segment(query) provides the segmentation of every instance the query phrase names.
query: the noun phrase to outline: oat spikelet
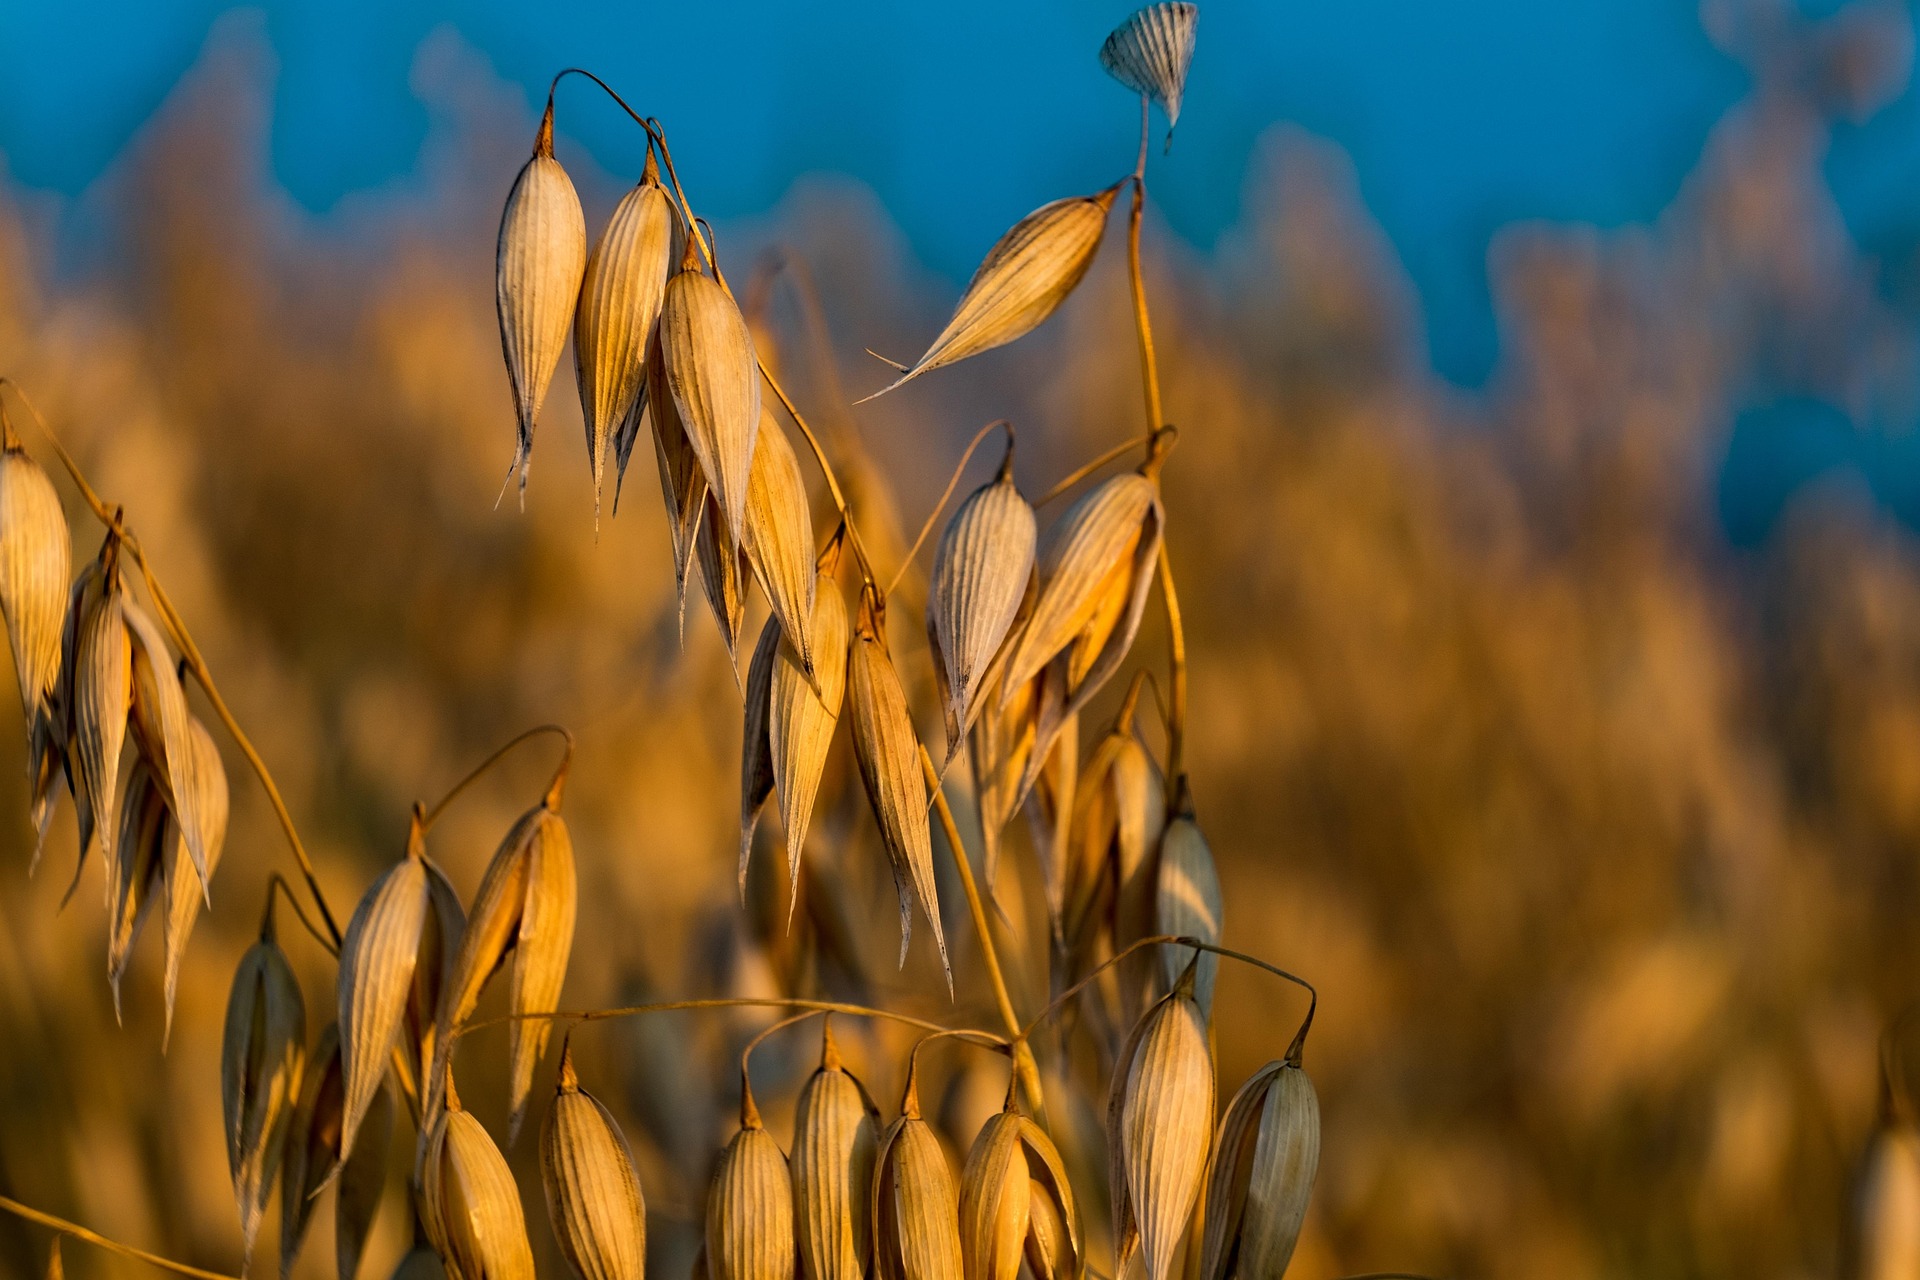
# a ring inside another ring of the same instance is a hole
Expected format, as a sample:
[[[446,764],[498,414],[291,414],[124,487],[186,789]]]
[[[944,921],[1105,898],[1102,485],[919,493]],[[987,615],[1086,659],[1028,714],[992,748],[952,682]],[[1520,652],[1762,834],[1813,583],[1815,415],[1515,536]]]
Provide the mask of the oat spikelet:
[[[762,809],[775,787],[774,768],[769,735],[769,715],[774,668],[783,637],[777,619],[768,618],[750,661],[744,692],[738,884],[743,906],[746,901],[749,865],[754,836]]]
[[[696,532],[707,502],[708,484],[682,422],[667,383],[657,323],[646,362],[645,412],[650,423],[673,549],[677,597],[683,625],[688,566],[694,551]]]
[[[960,1183],[959,1221],[966,1280],[1017,1280],[1023,1259],[1038,1259],[1034,1274],[1069,1278],[1077,1275],[1080,1251],[1076,1212],[1063,1162],[1047,1133],[1016,1109],[1011,1088],[1006,1107],[983,1127],[972,1146]]]
[[[364,1116],[352,1150],[347,1156],[336,1183],[335,1234],[336,1273],[338,1280],[355,1280],[373,1225],[385,1187],[387,1163],[391,1142],[395,1109],[392,1094],[383,1090]]]
[[[244,954],[234,980],[227,1008],[221,1066],[221,1087],[228,1156],[243,1237],[244,1253],[249,1262],[256,1232],[281,1164],[287,1124],[301,1091],[305,1044],[305,1009],[298,983],[276,941],[271,896],[259,940]]]
[[[704,511],[695,534],[695,551],[705,594],[719,628],[737,677],[739,643],[744,628],[748,586],[751,572],[746,556],[731,540],[711,490],[704,499]]]
[[[189,717],[189,752],[195,762],[184,778],[175,781],[176,791],[190,786],[196,791],[195,810],[200,820],[206,862],[204,879],[177,827],[167,835],[165,882],[165,956],[163,1048],[169,1041],[182,958],[206,896],[206,887],[219,865],[230,813],[229,785],[218,748],[204,725],[196,718]]]
[[[523,500],[536,419],[566,342],[581,287],[587,252],[584,215],[574,187],[554,155],[552,109],[550,103],[540,125],[532,157],[517,175],[503,211],[496,254],[496,301],[502,345],[517,417],[516,449],[509,477],[517,470]]]
[[[666,383],[679,417],[709,485],[717,497],[729,541],[736,546],[743,543],[751,468],[761,421],[761,378],[748,327],[731,295],[717,281],[697,270],[691,244],[681,267],[667,285],[660,321]]]
[[[1274,1062],[1261,1069],[1234,1095],[1221,1121],[1208,1185],[1199,1280],[1282,1280],[1304,1222],[1318,1161],[1320,1141],[1319,1109],[1312,1083],[1297,1062]]]
[[[584,1280],[642,1280],[646,1253],[645,1203],[627,1142],[613,1117],[597,1099],[580,1088],[569,1045],[563,1045],[555,1098],[542,1133],[541,1152],[542,1177],[552,1230],[570,1266]]]
[[[511,957],[510,1008],[517,1015],[554,1010],[564,981],[577,912],[577,887],[571,838],[558,811],[562,784],[558,782],[547,797],[515,823],[491,860],[467,919],[452,977],[443,993],[434,1044],[435,1063],[430,1079],[444,1080],[449,1054],[449,1032],[468,1019],[493,973]],[[510,1025],[510,1102],[509,1143],[518,1134],[535,1067],[552,1032],[550,1020],[522,1018]],[[441,1099],[430,1089],[425,1115],[435,1116]]]
[[[743,549],[786,637],[800,658],[803,670],[811,677],[814,668],[811,626],[815,588],[813,531],[804,478],[794,448],[765,408],[752,460]]]
[[[425,857],[429,907],[422,927],[420,947],[407,1000],[405,1033],[410,1047],[406,1062],[415,1082],[430,1080],[441,995],[452,984],[465,930],[465,912],[450,881],[430,857]]]
[[[1221,939],[1223,924],[1223,899],[1213,856],[1189,806],[1166,827],[1155,877],[1155,933],[1193,937],[1218,945]],[[1195,968],[1195,999],[1204,1017],[1210,1018],[1219,956],[1202,952]],[[1190,950],[1165,946],[1159,949],[1166,986],[1170,989],[1193,955]]]
[[[328,1024],[308,1062],[298,1106],[289,1120],[281,1170],[280,1274],[283,1280],[291,1274],[316,1204],[315,1197],[337,1159],[341,1117],[342,1087],[337,1026]]]
[[[797,897],[797,886],[811,814],[844,700],[847,672],[848,623],[845,603],[830,573],[822,571],[816,584],[811,627],[818,657],[810,680],[795,649],[783,636],[772,664],[768,724],[772,771],[785,836],[790,883],[790,914]]]
[[[1177,1261],[1179,1241],[1197,1202],[1208,1159],[1215,1094],[1214,1074],[1203,1016],[1191,997],[1191,979],[1184,979],[1179,987],[1154,1005],[1133,1029],[1117,1061],[1109,1094],[1108,1139],[1117,1273],[1123,1274],[1136,1249],[1142,1253],[1148,1280],[1169,1280]]]
[[[450,1280],[534,1280],[535,1272],[519,1194],[506,1161],[482,1125],[462,1108],[450,1082],[443,1086],[446,1105],[432,1129],[422,1181],[423,1214],[427,1230],[445,1262]]]
[[[30,749],[36,717],[48,713],[60,666],[62,622],[67,601],[71,558],[71,541],[60,500],[46,472],[26,454],[0,410],[0,428],[4,428],[5,446],[0,458],[0,604],[16,671]]]
[[[920,1115],[915,1066],[911,1066],[900,1117],[884,1133],[877,1150],[870,1210],[874,1227],[874,1258],[879,1280],[964,1280],[965,1270],[959,1229],[957,1190],[947,1158],[931,1126]]]
[[[948,761],[957,753],[972,719],[975,702],[995,655],[1000,652],[1027,595],[1034,565],[1037,534],[1034,510],[1020,494],[1012,479],[1013,448],[1011,442],[995,480],[973,492],[957,509],[936,548],[928,594],[928,632],[946,692],[944,707]]]
[[[1158,3],[1137,11],[1108,36],[1098,55],[1105,70],[1124,85],[1161,103],[1168,117],[1169,137],[1179,118],[1184,85],[1195,46],[1198,14],[1197,6],[1190,3]]]
[[[367,890],[350,920],[340,951],[337,990],[339,1038],[344,1086],[344,1106],[339,1151],[342,1158],[353,1150],[357,1131],[385,1076],[396,1040],[403,1024],[429,904],[428,876],[418,826],[410,834],[406,853]]]
[[[872,1246],[869,1194],[872,1183],[880,1115],[861,1083],[844,1068],[829,1022],[824,1025],[821,1064],[802,1089],[797,1104],[792,1155],[792,1183],[801,1269],[805,1280],[863,1280]]]
[[[120,607],[131,643],[132,675],[131,722],[139,752],[152,764],[203,884],[203,891],[210,896],[210,879],[206,863],[207,824],[198,810],[206,781],[196,776],[203,759],[190,743],[192,716],[188,710],[185,693],[157,623],[136,602],[123,596]]]
[[[793,1194],[787,1161],[775,1139],[766,1131],[744,1080],[741,1126],[720,1157],[707,1198],[705,1233],[706,1262],[712,1280],[793,1280],[796,1257]]]
[[[122,805],[121,829],[114,844],[119,853],[108,888],[108,974],[118,1022],[121,1014],[121,983],[136,937],[162,877],[167,835],[167,811],[159,785],[145,761],[136,759]]]
[[[672,215],[669,200],[660,183],[651,150],[642,180],[621,200],[586,263],[574,323],[575,361],[598,517],[608,444],[635,408],[645,386],[645,359],[661,306],[670,260]],[[623,472],[631,440],[617,454],[617,469]]]
[[[900,964],[904,965],[911,929],[913,900],[917,897],[930,924],[951,992],[952,979],[939,909],[933,866],[926,783],[920,768],[918,742],[905,695],[888,653],[884,630],[884,605],[873,590],[863,591],[860,612],[848,658],[848,680],[857,763],[890,860],[899,899],[901,926]]]
[[[74,734],[82,783],[87,793],[88,811],[101,848],[110,886],[117,872],[114,847],[118,823],[118,768],[127,730],[132,691],[132,651],[122,609],[122,597],[117,587],[110,588],[90,609],[79,632],[74,681]],[[86,856],[83,838],[81,856]]]
[[[1118,184],[1094,195],[1056,200],[1030,213],[1001,237],[978,267],[947,325],[915,364],[875,396],[890,391],[925,373],[1013,341],[1039,326],[1061,305],[1086,274],[1102,239],[1107,216],[1119,188]]]

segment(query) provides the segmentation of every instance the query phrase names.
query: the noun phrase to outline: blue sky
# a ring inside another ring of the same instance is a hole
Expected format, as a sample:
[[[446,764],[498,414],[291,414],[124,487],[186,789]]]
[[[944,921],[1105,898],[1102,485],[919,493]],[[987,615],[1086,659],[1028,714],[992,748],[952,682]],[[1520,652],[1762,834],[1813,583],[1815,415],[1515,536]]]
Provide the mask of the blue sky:
[[[1104,185],[1130,162],[1135,117],[1127,95],[1100,72],[1093,51],[1129,0],[1001,0],[963,5],[762,3],[533,5],[492,0],[447,9],[406,0],[267,7],[264,29],[280,64],[273,105],[272,165],[294,200],[321,214],[350,192],[384,183],[412,167],[428,121],[407,83],[416,47],[433,30],[448,24],[533,100],[559,65],[589,64],[668,121],[685,162],[698,159],[703,201],[721,219],[766,209],[803,173],[849,173],[874,187],[926,263],[958,282],[1010,219],[1047,199]],[[1423,303],[1436,369],[1467,386],[1483,379],[1496,351],[1484,269],[1489,234],[1513,219],[1545,218],[1611,225],[1652,218],[1673,196],[1713,123],[1747,88],[1744,71],[1707,41],[1690,0],[1203,0],[1200,41],[1177,145],[1156,171],[1155,199],[1174,232],[1205,250],[1235,221],[1255,139],[1283,120],[1335,141],[1353,157],[1363,197],[1400,253]],[[202,0],[14,5],[0,26],[0,153],[14,183],[75,194],[98,176],[196,58],[223,5]],[[1920,106],[1913,94],[1836,143],[1832,174],[1860,236],[1920,224]],[[573,112],[570,131],[612,168],[632,153],[631,138],[610,110]]]

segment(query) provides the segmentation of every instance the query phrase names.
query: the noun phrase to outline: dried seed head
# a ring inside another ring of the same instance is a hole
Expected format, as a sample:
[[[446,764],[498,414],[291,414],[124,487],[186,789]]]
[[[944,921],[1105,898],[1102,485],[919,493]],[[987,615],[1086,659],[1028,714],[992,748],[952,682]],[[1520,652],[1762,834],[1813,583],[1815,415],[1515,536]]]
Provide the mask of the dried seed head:
[[[89,820],[96,831],[108,869],[109,885],[114,881],[114,841],[117,836],[119,762],[126,735],[132,692],[132,648],[125,623],[122,595],[116,587],[105,592],[90,608],[79,632],[74,679],[74,735],[82,784],[87,794]],[[82,861],[86,846],[83,822]]]
[[[1122,1273],[1137,1248],[1142,1254],[1148,1280],[1167,1280],[1173,1273],[1179,1242],[1198,1199],[1207,1164],[1215,1096],[1214,1074],[1203,1016],[1192,999],[1190,982],[1184,979],[1179,987],[1154,1005],[1132,1031],[1116,1063],[1109,1095],[1108,1138],[1117,1273]]]
[[[550,1221],[565,1258],[582,1280],[643,1280],[646,1249],[645,1205],[628,1144],[609,1111],[590,1094],[580,1089],[569,1046],[563,1046],[556,1096],[543,1130],[541,1148],[542,1175]]]
[[[1183,90],[1195,44],[1198,10],[1192,3],[1158,3],[1137,11],[1107,37],[1099,53],[1102,66],[1116,79],[1134,91],[1159,101],[1167,113],[1170,135],[1179,117]]]
[[[885,1132],[877,1151],[871,1204],[876,1269],[880,1280],[964,1280],[965,1268],[959,1230],[957,1189],[946,1156],[931,1126],[921,1117],[914,1073],[911,1067],[901,1115]]]
[[[121,1012],[120,987],[140,927],[164,877],[168,814],[158,783],[144,761],[136,759],[122,805],[121,828],[114,843],[117,858],[109,864],[108,903],[108,973],[118,1022]]]
[[[1256,1073],[1233,1097],[1221,1121],[1207,1193],[1200,1280],[1282,1280],[1304,1222],[1318,1161],[1320,1134],[1317,1096],[1305,1072],[1297,1064],[1275,1061]]]
[[[737,651],[744,624],[750,568],[745,554],[731,541],[713,493],[710,489],[704,501],[704,512],[695,536],[695,549],[705,594],[720,630],[732,665],[738,667]]]
[[[413,972],[406,1009],[406,1033],[410,1047],[408,1063],[416,1081],[430,1079],[442,992],[451,986],[464,935],[466,921],[465,912],[451,883],[431,857],[425,857],[429,908],[421,932],[420,949]]]
[[[748,1092],[743,1099],[743,1125],[722,1153],[708,1193],[705,1230],[706,1265],[713,1280],[791,1280],[794,1273],[796,1249],[793,1194],[787,1161],[774,1138],[761,1124]]]
[[[206,863],[207,823],[199,808],[209,780],[197,776],[204,759],[191,743],[193,717],[188,710],[185,693],[159,628],[135,601],[122,596],[121,609],[131,643],[131,719],[137,748],[153,766],[203,884],[203,892],[211,895]]]
[[[449,1032],[467,1020],[491,976],[512,956],[510,1007],[515,1016],[554,1010],[564,981],[577,911],[577,887],[571,838],[558,811],[559,785],[516,823],[496,852],[478,890],[464,930],[452,979],[443,993],[434,1044],[435,1063],[430,1080],[444,1081],[450,1050]],[[551,1021],[521,1016],[510,1025],[510,1143],[517,1134],[531,1086],[533,1072],[551,1033]],[[439,1089],[430,1089],[426,1116],[438,1114]]]
[[[1223,900],[1214,860],[1206,840],[1190,810],[1171,821],[1161,841],[1159,861],[1155,879],[1155,933],[1191,936],[1216,945],[1222,940]],[[1211,953],[1200,953],[1195,970],[1195,999],[1203,1015],[1210,1018],[1219,957]],[[1184,948],[1160,948],[1165,983],[1170,989],[1193,955]]]
[[[810,679],[794,646],[782,636],[772,664],[767,726],[773,778],[778,797],[787,850],[790,885],[790,905],[797,900],[797,884],[811,815],[844,698],[847,673],[848,622],[845,604],[831,575],[822,571],[815,588],[810,631],[814,639],[816,662]]]
[[[784,634],[801,659],[803,670],[811,676],[814,666],[811,624],[815,587],[813,531],[804,478],[794,448],[765,408],[752,459],[743,548]]]
[[[718,498],[728,540],[738,546],[744,539],[751,465],[761,422],[761,378],[747,325],[731,295],[717,282],[683,259],[683,267],[667,284],[660,322],[667,385],[684,428],[709,485]]]
[[[646,362],[645,412],[650,422],[671,538],[679,604],[683,623],[688,564],[694,552],[696,531],[706,505],[708,485],[698,457],[682,423],[667,383],[659,327],[656,323]]]
[[[918,361],[877,396],[929,371],[1011,342],[1036,328],[1054,312],[1084,277],[1102,239],[1107,216],[1118,190],[1118,184],[1094,195],[1054,201],[1029,214],[1001,237],[978,267],[949,322]]]
[[[47,713],[60,668],[62,620],[67,602],[72,545],[60,501],[46,472],[24,452],[2,415],[6,439],[4,453],[0,455],[0,605],[16,670],[29,742],[37,715]]]
[[[1039,676],[1057,657],[1067,658],[1058,713],[1043,708],[1021,790],[1023,795],[1045,758],[1060,721],[1078,712],[1118,668],[1131,645],[1143,615],[1162,536],[1163,512],[1156,485],[1143,474],[1129,474],[1110,478],[1081,497],[1051,532],[1040,566],[1040,588],[1033,612],[1008,661],[1006,688],[1014,688]]]
[[[535,1272],[519,1194],[506,1161],[482,1125],[460,1108],[457,1093],[445,1085],[446,1106],[432,1129],[422,1185],[425,1224],[445,1262],[450,1276],[466,1280],[534,1280]]]
[[[221,1075],[223,1111],[230,1168],[241,1224],[245,1254],[249,1259],[257,1228],[281,1164],[287,1123],[301,1091],[305,1043],[305,1009],[299,986],[274,937],[271,897],[261,938],[244,954],[234,980],[226,1013]]]
[[[848,689],[851,696],[853,734],[857,763],[891,863],[900,905],[901,931],[900,963],[904,965],[911,928],[913,900],[917,897],[933,931],[950,989],[952,982],[934,878],[928,811],[929,800],[919,758],[919,745],[905,695],[888,654],[884,631],[884,607],[869,589],[864,594],[848,660]]]
[[[540,126],[534,153],[517,176],[504,207],[497,244],[496,301],[502,344],[517,416],[516,450],[509,476],[517,469],[523,496],[536,418],[563,350],[581,289],[587,252],[584,216],[574,188],[552,151],[552,110],[550,104]]]
[[[384,1189],[395,1111],[392,1095],[383,1090],[363,1117],[352,1151],[347,1155],[336,1184],[335,1225],[336,1273],[340,1280],[354,1280],[366,1248]]]
[[[976,490],[955,512],[936,549],[928,595],[928,630],[946,691],[945,708],[948,760],[958,751],[971,720],[977,695],[1026,598],[1033,570],[1037,535],[1035,514],[1012,481],[1012,444],[995,481]]]
[[[1034,1261],[1035,1276],[1070,1278],[1077,1275],[1080,1251],[1076,1213],[1063,1161],[1046,1132],[1016,1109],[1011,1088],[1006,1107],[983,1127],[972,1148],[961,1181],[959,1219],[967,1280],[1016,1280],[1023,1257]]]
[[[880,1115],[860,1083],[843,1066],[828,1023],[824,1029],[822,1063],[800,1092],[796,1110],[792,1162],[793,1197],[802,1274],[806,1280],[863,1280],[872,1247],[870,1195]]]
[[[337,989],[339,1038],[344,1086],[344,1111],[339,1149],[341,1157],[352,1151],[359,1125],[379,1090],[404,1019],[429,906],[428,875],[417,825],[402,857],[367,890],[351,918],[340,950]]]
[[[338,1159],[343,1096],[337,1027],[329,1023],[309,1059],[300,1100],[289,1121],[281,1170],[280,1276],[284,1279],[291,1274],[316,1203],[314,1198]]]
[[[204,725],[196,718],[189,718],[189,753],[194,763],[175,783],[176,792],[190,788],[196,792],[195,811],[202,826],[202,838],[205,855],[205,878],[194,864],[188,845],[176,829],[166,837],[165,894],[165,1017],[162,1046],[169,1041],[182,958],[207,892],[207,885],[217,869],[223,852],[230,807],[228,783],[218,748]]]
[[[645,359],[659,313],[670,263],[672,213],[650,151],[643,179],[620,202],[587,261],[574,322],[575,361],[594,487],[597,517],[608,443],[637,409],[645,384]],[[633,438],[629,435],[617,455],[617,470],[623,472]]]

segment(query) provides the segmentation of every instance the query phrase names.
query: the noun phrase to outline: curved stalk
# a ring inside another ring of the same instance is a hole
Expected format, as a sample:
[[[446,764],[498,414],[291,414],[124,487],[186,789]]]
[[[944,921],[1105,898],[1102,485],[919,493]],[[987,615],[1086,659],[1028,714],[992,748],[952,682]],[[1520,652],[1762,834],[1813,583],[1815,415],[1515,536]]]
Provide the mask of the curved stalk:
[[[112,1240],[77,1224],[33,1208],[4,1196],[0,1196],[0,1209],[26,1220],[48,1228],[58,1233],[172,1273],[202,1280],[240,1280],[228,1274],[195,1267]]]
[[[998,419],[983,426],[972,439],[953,470],[941,496],[927,517],[914,541],[904,555],[892,578],[882,594],[890,596],[905,576],[932,530],[947,502],[951,498],[966,467],[979,446],[990,433],[999,428],[1005,428],[1010,454],[1014,443],[1014,427],[1008,419]]]
[[[577,1011],[553,1011],[512,1014],[466,1023],[452,1030],[452,1038],[458,1038],[484,1028],[526,1021],[543,1021],[582,1023],[619,1019],[654,1013],[729,1008],[788,1008],[827,1012],[891,1021],[925,1030],[974,1037],[978,1042],[996,1045],[1008,1044],[1007,1038],[986,1031],[968,1028],[951,1028],[932,1021],[873,1007],[847,1003],[796,998],[722,997],[663,1002]]]
[[[418,833],[424,835],[456,798],[498,764],[517,746],[539,735],[550,733],[559,735],[564,740],[564,753],[548,789],[549,807],[557,806],[557,794],[566,779],[575,747],[575,740],[571,732],[561,725],[548,723],[523,731],[497,749],[459,781],[432,806],[417,818]]]

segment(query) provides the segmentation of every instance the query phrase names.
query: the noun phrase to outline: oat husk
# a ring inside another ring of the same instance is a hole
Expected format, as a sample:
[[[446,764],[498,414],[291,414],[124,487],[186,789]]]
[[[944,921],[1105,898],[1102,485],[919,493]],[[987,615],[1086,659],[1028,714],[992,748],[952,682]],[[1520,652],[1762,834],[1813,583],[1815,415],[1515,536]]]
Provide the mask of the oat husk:
[[[689,441],[709,485],[716,496],[729,542],[737,546],[744,541],[751,466],[761,422],[761,378],[748,328],[733,298],[722,285],[696,268],[691,248],[667,286],[659,323],[666,384]]]
[[[879,1127],[879,1112],[859,1081],[844,1067],[828,1020],[824,1025],[821,1063],[800,1092],[796,1108],[791,1166],[797,1241],[804,1280],[863,1280],[872,1248],[870,1195]]]
[[[1204,1018],[1191,998],[1191,975],[1146,1013],[1129,1036],[1116,1063],[1109,1092],[1108,1135],[1116,1274],[1123,1274],[1137,1250],[1149,1280],[1170,1280],[1180,1254],[1179,1243],[1198,1200],[1208,1162],[1215,1095],[1215,1079]]]
[[[0,606],[15,667],[30,750],[37,718],[51,714],[51,699],[59,676],[62,628],[71,571],[71,539],[59,498],[46,472],[23,450],[0,409],[0,428],[4,428],[5,446],[0,456]]]
[[[642,1280],[646,1255],[646,1213],[644,1199],[627,1141],[612,1116],[598,1100],[580,1088],[568,1044],[563,1049],[554,1100],[541,1136],[542,1181],[553,1232],[569,1265],[584,1280]]]
[[[305,1060],[305,1007],[298,983],[276,941],[271,896],[259,939],[242,957],[232,987],[227,1008],[221,1063],[221,1095],[229,1164],[242,1231],[244,1256],[249,1260],[258,1226],[281,1165],[287,1124],[300,1096]]]
[[[1320,1135],[1318,1100],[1310,1080],[1298,1063],[1278,1061],[1270,1063],[1246,1082],[1230,1102],[1221,1121],[1208,1183],[1199,1280],[1282,1280],[1304,1223],[1318,1162]]]
[[[1161,103],[1167,113],[1169,141],[1180,114],[1184,86],[1196,41],[1198,9],[1193,3],[1158,3],[1137,11],[1108,36],[1098,55],[1104,68],[1122,84]]]

